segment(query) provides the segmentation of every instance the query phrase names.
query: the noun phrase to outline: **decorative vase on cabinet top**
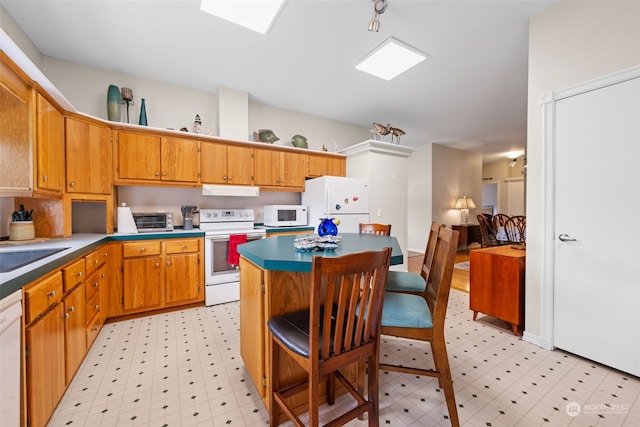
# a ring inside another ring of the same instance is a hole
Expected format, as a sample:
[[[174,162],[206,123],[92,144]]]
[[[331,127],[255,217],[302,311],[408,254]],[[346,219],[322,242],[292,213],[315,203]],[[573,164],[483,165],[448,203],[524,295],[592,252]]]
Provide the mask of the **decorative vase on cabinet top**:
[[[139,125],[142,125],[147,126],[147,121],[146,108],[145,99],[143,98],[141,99],[140,116],[139,121]]]
[[[108,89],[107,100],[107,112],[109,121],[121,122],[121,111],[122,99],[120,94],[120,90],[117,86],[113,85],[109,85]]]

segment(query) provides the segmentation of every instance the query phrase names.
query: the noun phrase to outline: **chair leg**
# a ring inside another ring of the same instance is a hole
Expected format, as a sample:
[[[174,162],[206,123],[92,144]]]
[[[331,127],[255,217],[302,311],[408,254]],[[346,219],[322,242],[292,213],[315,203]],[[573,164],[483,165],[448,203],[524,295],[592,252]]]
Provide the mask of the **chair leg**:
[[[309,398],[308,403],[309,427],[318,427],[319,423],[319,388],[320,378],[316,375],[314,375],[309,372],[308,379],[308,392]]]
[[[270,360],[271,360],[269,372],[269,386],[268,390],[269,414],[269,426],[279,426],[278,419],[279,407],[274,398],[274,392],[279,390],[279,382],[278,380],[279,376],[277,359],[278,361],[278,345],[273,338],[271,334],[269,334],[269,342]]]
[[[443,389],[448,410],[450,420],[452,427],[460,427],[453,385],[445,342],[443,338],[441,339],[436,339],[431,343],[435,366],[438,373],[438,381],[441,388]]]
[[[334,404],[335,400],[335,374],[331,372],[328,376],[326,383],[326,397],[327,403],[330,407]]]
[[[368,423],[369,427],[379,427],[379,399],[378,395],[379,389],[379,368],[377,362],[377,357],[373,356],[368,358],[367,364],[368,370],[367,400],[372,401],[372,408],[368,414]],[[364,387],[359,389],[364,394]],[[358,384],[359,388],[360,384]]]

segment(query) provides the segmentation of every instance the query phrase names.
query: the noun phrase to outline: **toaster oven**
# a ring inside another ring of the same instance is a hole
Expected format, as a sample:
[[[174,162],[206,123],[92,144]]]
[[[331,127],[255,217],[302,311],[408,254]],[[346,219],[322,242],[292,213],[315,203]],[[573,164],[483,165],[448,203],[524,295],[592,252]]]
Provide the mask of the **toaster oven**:
[[[174,230],[173,217],[172,213],[138,213],[134,212],[133,215],[134,221],[138,232],[157,232],[172,231]]]

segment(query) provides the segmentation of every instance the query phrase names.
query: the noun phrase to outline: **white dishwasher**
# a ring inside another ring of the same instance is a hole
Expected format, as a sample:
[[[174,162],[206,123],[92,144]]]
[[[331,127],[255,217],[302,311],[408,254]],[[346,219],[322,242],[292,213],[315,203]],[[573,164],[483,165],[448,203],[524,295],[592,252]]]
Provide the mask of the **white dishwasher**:
[[[20,425],[20,360],[21,338],[21,321],[22,309],[21,304],[22,290],[19,290],[0,300],[0,412],[0,419],[3,427],[16,427]]]

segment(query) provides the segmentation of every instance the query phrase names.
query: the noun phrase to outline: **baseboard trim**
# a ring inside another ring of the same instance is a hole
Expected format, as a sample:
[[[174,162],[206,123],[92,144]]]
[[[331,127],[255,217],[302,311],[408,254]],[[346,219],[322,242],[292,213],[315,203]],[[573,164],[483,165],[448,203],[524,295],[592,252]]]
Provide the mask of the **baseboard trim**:
[[[549,350],[553,350],[550,340],[537,335],[532,334],[526,331],[524,331],[522,336],[522,340],[542,348]]]

